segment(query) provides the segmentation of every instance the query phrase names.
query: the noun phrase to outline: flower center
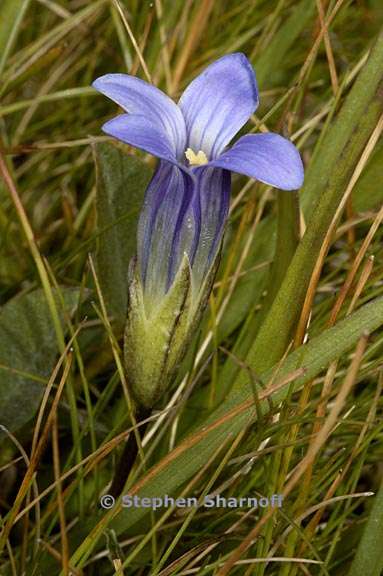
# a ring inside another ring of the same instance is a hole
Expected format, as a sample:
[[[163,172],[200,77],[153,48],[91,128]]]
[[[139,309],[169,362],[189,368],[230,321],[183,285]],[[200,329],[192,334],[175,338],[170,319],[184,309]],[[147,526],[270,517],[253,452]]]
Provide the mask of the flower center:
[[[190,165],[203,165],[208,163],[208,159],[203,151],[199,150],[197,154],[190,148],[187,148],[186,152],[185,150],[185,155]]]

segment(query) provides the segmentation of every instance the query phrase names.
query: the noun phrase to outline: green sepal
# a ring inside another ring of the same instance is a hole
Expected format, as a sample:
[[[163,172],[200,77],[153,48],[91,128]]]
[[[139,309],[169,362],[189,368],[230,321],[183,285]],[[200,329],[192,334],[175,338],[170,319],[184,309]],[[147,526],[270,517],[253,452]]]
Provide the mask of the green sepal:
[[[125,329],[125,340],[124,344],[125,364],[129,385],[136,402],[147,408],[151,408],[173,377],[185,347],[188,328],[188,322],[191,305],[191,271],[188,259],[186,255],[171,288],[159,306],[156,307],[148,318],[146,311],[143,290],[136,261],[132,261],[131,275],[129,289],[128,315]]]
[[[128,312],[125,330],[124,353],[125,365],[129,386],[135,401],[146,408],[152,408],[175,377],[179,366],[187,350],[188,345],[197,328],[207,303],[219,261],[219,255],[215,260],[198,295],[193,290],[192,273],[186,253],[172,285],[165,297],[156,307],[150,306],[145,307],[145,297],[136,260],[132,261],[130,271]],[[148,307],[152,312],[147,313]]]

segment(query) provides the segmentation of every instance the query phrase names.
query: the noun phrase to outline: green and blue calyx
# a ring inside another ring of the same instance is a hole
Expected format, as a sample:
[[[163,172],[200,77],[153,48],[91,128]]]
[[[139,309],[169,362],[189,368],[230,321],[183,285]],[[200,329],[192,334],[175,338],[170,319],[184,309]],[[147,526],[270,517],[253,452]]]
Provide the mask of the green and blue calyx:
[[[103,132],[159,158],[158,166],[147,189],[138,227],[137,258],[131,263],[129,285],[129,307],[125,335],[125,363],[130,385],[137,402],[149,409],[155,404],[174,377],[203,311],[210,293],[229,209],[231,172],[237,172],[284,190],[295,190],[301,187],[303,180],[303,165],[298,151],[290,141],[274,133],[249,134],[241,137],[229,148],[229,143],[257,108],[259,101],[255,75],[249,60],[241,52],[224,56],[210,65],[189,84],[177,104],[157,88],[138,78],[124,74],[108,74],[97,79],[93,84],[94,88],[115,102],[127,112],[103,124]]]

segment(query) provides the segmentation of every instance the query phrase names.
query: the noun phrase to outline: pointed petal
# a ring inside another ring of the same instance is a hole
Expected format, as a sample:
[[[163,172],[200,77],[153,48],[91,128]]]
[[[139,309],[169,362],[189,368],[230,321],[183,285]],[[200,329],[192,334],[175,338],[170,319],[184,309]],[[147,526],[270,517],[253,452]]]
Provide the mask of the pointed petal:
[[[92,84],[94,88],[115,102],[133,116],[137,115],[146,119],[146,130],[152,129],[154,131],[153,138],[157,138],[160,134],[162,140],[166,142],[167,147],[172,150],[174,156],[180,159],[184,153],[186,141],[186,132],[185,123],[181,112],[175,103],[159,89],[138,78],[124,74],[108,74],[99,78]]]
[[[201,208],[201,228],[198,245],[197,249],[192,262],[193,278],[196,288],[200,286],[204,280],[215,258],[221,242],[229,210],[231,182],[230,172],[212,167],[198,169],[197,190]]]
[[[294,190],[301,187],[304,179],[304,170],[300,155],[296,147],[288,140],[277,134],[271,133],[247,135],[239,139],[232,148],[225,152],[216,160],[210,163],[210,165],[222,168],[243,174],[275,187],[285,190]]]
[[[163,133],[144,116],[140,115],[122,114],[108,121],[102,126],[102,130],[109,135],[135,147],[143,150],[159,158],[167,160],[170,162],[176,163],[174,152],[169,142],[164,138]]]
[[[201,227],[201,209],[199,197],[196,195],[195,180],[188,177],[184,177],[184,192],[181,205],[177,217],[172,244],[169,272],[168,285],[170,286],[181,264],[185,254],[187,254],[190,263],[192,265],[199,242]]]
[[[145,297],[149,307],[155,307],[168,290],[176,274],[185,251],[189,257],[195,240],[195,226],[193,221],[188,222],[187,217],[193,191],[193,179],[175,165],[161,161],[147,189],[143,208],[141,212],[138,228],[138,259],[141,275],[145,289]]]
[[[209,159],[216,158],[233,137],[247,121],[258,105],[258,93],[254,71],[250,63],[244,54],[234,53],[221,58],[209,66],[196,78],[190,84],[180,98],[179,105],[185,118],[188,136],[188,144],[194,152],[203,151]]]

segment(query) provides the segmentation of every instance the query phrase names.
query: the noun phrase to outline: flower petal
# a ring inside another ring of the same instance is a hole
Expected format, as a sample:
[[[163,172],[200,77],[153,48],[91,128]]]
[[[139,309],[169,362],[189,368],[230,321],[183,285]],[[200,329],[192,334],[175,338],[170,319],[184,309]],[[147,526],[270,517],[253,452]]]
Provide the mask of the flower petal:
[[[97,90],[115,102],[133,116],[138,115],[147,119],[146,130],[153,129],[156,138],[160,133],[162,140],[166,141],[166,145],[173,151],[173,155],[179,160],[183,157],[186,141],[186,132],[185,123],[181,112],[175,103],[159,89],[140,79],[126,74],[107,74],[94,81],[92,85]]]
[[[141,212],[138,228],[138,262],[142,280],[144,285],[147,310],[149,314],[157,305],[170,288],[186,253],[192,268],[193,288],[198,292],[214,260],[221,241],[229,209],[230,193],[230,175],[228,171],[210,167],[196,169],[192,177],[176,166],[162,160],[159,165],[147,189],[143,208]]]
[[[222,154],[218,159],[213,161],[210,165],[222,168],[243,174],[275,187],[285,190],[296,190],[302,186],[304,175],[302,160],[296,147],[288,140],[277,134],[271,133],[245,135],[235,143],[232,148]]]
[[[195,226],[193,221],[187,222],[188,212],[193,192],[193,179],[175,165],[161,161],[147,189],[143,208],[141,212],[138,228],[138,259],[142,280],[144,284],[148,308],[155,307],[168,290],[176,274],[184,252],[190,256],[195,241]]]
[[[247,121],[258,105],[258,93],[254,71],[250,63],[243,53],[235,53],[222,57],[209,66],[196,78],[192,81],[180,98],[179,105],[185,118],[188,136],[188,145],[196,154],[201,149],[209,159],[216,158],[233,137]]]
[[[229,210],[231,183],[230,172],[225,170],[209,167],[204,167],[195,171],[198,175],[196,187],[201,209],[201,230],[199,236],[197,249],[192,262],[193,279],[197,287],[201,285],[209,270],[217,253],[223,234]]]
[[[105,123],[101,128],[105,133],[114,137],[130,145],[143,150],[159,158],[167,160],[176,164],[174,153],[168,141],[163,137],[163,133],[144,116],[140,115],[121,114]]]
[[[184,178],[184,191],[180,208],[178,213],[173,237],[170,262],[169,265],[168,288],[173,281],[182,262],[185,252],[188,256],[190,264],[192,264],[198,246],[201,228],[201,209],[199,197],[196,195],[195,178],[191,178],[185,175]]]

